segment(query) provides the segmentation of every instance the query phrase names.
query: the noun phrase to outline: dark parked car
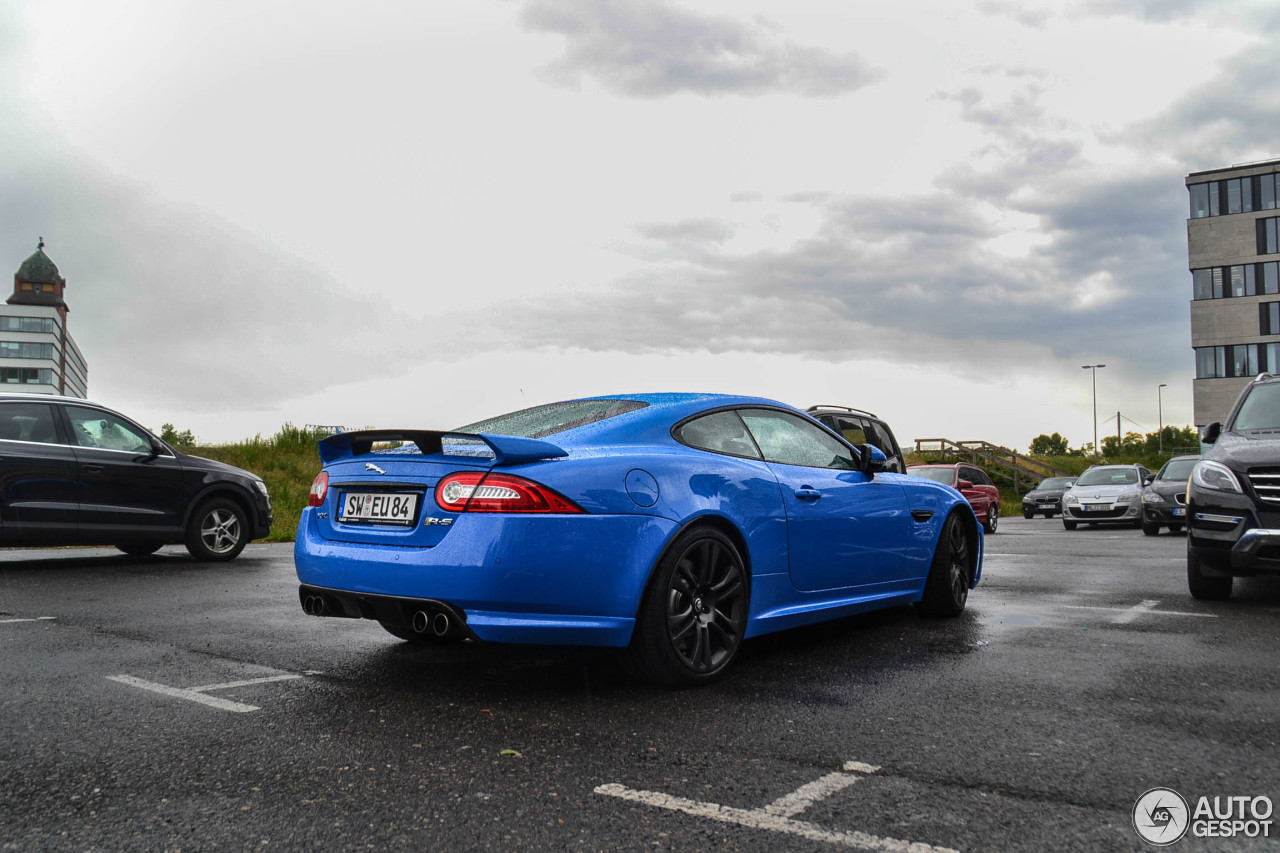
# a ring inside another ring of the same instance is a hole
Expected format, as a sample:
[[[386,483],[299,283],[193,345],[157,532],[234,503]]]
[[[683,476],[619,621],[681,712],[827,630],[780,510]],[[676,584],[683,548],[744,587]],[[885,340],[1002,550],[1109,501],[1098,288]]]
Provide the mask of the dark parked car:
[[[1211,447],[1193,469],[1187,493],[1187,570],[1189,590],[1194,597],[1204,599],[1225,599],[1231,596],[1234,577],[1280,573],[1280,378],[1264,374],[1244,388],[1224,423],[1212,422],[1201,430],[1201,441]]]
[[[885,470],[896,473],[904,473],[906,468],[902,453],[893,433],[885,421],[872,413],[857,409],[832,405],[815,405],[806,410],[808,414],[834,431],[855,447],[868,443],[880,449],[885,455],[887,460]]]
[[[1197,454],[1172,458],[1162,466],[1155,478],[1144,487],[1142,494],[1143,515],[1142,528],[1145,535],[1158,535],[1161,526],[1167,526],[1172,533],[1181,531],[1186,521],[1187,484],[1192,471],[1200,458]]]
[[[1041,481],[1036,488],[1027,493],[1023,498],[1023,514],[1025,519],[1031,519],[1038,513],[1050,518],[1062,511],[1061,501],[1065,491],[1075,483],[1076,477],[1048,477]]]
[[[266,486],[258,476],[230,465],[183,454],[124,416],[83,399],[36,394],[0,394],[0,545],[24,547],[72,545],[110,545],[135,556],[152,553],[165,544],[183,543],[195,558],[208,561],[233,560],[250,540],[268,535],[272,517]]]
[[[927,464],[908,466],[907,473],[951,486],[961,493],[968,502],[987,533],[996,533],[1000,508],[1000,495],[998,489],[983,470],[973,465],[963,464]]]

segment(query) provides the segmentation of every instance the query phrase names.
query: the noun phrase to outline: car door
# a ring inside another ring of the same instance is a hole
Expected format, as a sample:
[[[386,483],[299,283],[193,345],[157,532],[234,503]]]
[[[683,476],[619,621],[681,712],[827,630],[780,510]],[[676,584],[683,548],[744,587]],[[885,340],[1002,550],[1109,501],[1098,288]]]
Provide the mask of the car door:
[[[753,408],[738,410],[780,485],[787,518],[788,564],[793,585],[799,590],[814,591],[860,587],[889,592],[906,581],[909,571],[904,557],[910,521],[904,488],[892,477],[871,477],[858,470],[857,458],[849,447],[800,416],[778,410]]]
[[[74,541],[77,526],[78,494],[77,460],[59,427],[52,405],[42,402],[0,401],[0,539],[9,544],[37,544],[44,542]]]
[[[187,501],[183,471],[177,458],[161,445],[153,445],[152,437],[145,430],[120,416],[104,410],[68,404],[62,407],[77,463],[80,489],[80,530],[87,534],[140,533],[170,531],[181,527]]]

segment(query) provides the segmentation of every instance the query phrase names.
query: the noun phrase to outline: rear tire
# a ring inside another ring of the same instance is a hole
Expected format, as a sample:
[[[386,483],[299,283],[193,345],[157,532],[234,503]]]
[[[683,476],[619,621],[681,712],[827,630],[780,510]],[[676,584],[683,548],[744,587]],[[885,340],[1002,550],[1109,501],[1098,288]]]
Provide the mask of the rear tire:
[[[721,676],[739,652],[747,625],[748,597],[746,569],[737,548],[727,536],[711,527],[690,528],[677,536],[657,565],[641,600],[631,644],[627,652],[628,668],[645,679],[673,686],[691,686],[707,683]]]
[[[185,543],[187,549],[196,560],[207,562],[229,561],[239,555],[248,542],[248,524],[244,510],[235,502],[226,498],[213,498],[201,504],[192,516],[188,528]]]
[[[1187,573],[1189,590],[1192,597],[1202,600],[1226,600],[1231,597],[1234,578],[1229,577],[1208,576],[1204,574],[1202,561],[1188,549],[1187,558]]]
[[[958,616],[964,610],[972,576],[972,555],[973,544],[959,515],[953,512],[944,523],[927,579],[920,607],[928,615],[946,617]]]
[[[994,534],[997,529],[999,517],[999,505],[993,503],[989,505],[987,521],[983,525],[985,531],[989,534]]]
[[[1182,524],[1172,524],[1168,526],[1171,533],[1177,534],[1182,532]]]
[[[136,541],[134,542],[117,543],[115,547],[122,552],[131,556],[146,556],[155,553],[164,543],[157,541]]]

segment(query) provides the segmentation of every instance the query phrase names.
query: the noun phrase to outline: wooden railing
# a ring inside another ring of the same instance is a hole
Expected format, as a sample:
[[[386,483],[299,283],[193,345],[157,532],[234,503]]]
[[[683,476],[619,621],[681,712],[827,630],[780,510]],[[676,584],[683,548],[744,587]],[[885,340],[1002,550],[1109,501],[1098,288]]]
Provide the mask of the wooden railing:
[[[1007,448],[984,441],[954,441],[943,438],[915,439],[916,454],[931,454],[945,459],[954,458],[965,459],[1010,482],[1016,492],[1020,494],[1032,488],[1043,478],[1055,476],[1073,476],[1050,465]]]

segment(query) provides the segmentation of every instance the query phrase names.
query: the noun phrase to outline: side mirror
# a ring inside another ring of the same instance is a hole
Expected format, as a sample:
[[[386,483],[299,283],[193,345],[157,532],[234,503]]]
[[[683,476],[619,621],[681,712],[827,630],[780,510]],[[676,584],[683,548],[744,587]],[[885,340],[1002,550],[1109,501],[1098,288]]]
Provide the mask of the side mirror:
[[[1155,478],[1154,476],[1148,476],[1143,479],[1143,486],[1150,486],[1154,482]]]
[[[974,487],[972,481],[964,480],[959,480],[958,482],[957,489],[960,490],[970,489]]]
[[[1213,422],[1201,428],[1199,435],[1201,442],[1205,444],[1211,444],[1215,443],[1221,433],[1222,426],[1220,422]]]
[[[860,471],[869,477],[873,477],[876,473],[883,472],[886,468],[887,456],[878,448],[869,444],[863,444],[859,446],[860,458]]]

